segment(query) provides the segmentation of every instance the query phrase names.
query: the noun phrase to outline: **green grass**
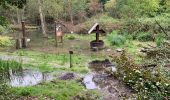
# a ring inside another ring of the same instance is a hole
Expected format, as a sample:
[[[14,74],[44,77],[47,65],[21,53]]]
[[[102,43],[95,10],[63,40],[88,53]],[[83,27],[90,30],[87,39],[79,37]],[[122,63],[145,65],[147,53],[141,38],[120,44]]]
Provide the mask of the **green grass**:
[[[0,70],[3,71],[7,69],[17,69],[22,67],[22,64],[17,62],[13,60],[11,60],[5,61],[0,59]]]
[[[47,97],[48,98],[52,98],[56,100],[68,100],[77,95],[84,90],[83,86],[76,82],[75,80],[69,81],[55,80],[55,81],[44,83],[43,83],[40,85],[35,86],[31,87],[26,87],[12,88],[11,91],[12,94],[16,96],[14,97],[29,96],[36,97],[40,99]]]

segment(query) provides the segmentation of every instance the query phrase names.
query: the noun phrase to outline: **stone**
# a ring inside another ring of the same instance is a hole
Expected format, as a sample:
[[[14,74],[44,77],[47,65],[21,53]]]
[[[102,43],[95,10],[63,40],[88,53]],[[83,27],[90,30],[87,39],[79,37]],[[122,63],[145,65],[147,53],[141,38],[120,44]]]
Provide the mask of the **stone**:
[[[116,49],[117,52],[122,52],[124,50],[122,49]]]

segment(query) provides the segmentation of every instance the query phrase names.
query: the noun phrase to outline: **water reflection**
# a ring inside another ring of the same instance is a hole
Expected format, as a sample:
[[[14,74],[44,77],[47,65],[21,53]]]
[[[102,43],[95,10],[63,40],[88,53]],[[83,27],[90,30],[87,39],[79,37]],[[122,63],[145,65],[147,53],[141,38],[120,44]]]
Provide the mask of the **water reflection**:
[[[1,73],[0,74],[0,78],[2,79],[1,82],[3,79],[3,82],[7,83],[12,86],[14,87],[18,87],[31,86],[36,85],[42,82],[49,81],[53,79],[53,76],[49,73],[44,73],[37,71],[36,71],[29,69],[25,69],[19,68],[21,69],[15,70],[9,69],[8,71],[4,71]]]

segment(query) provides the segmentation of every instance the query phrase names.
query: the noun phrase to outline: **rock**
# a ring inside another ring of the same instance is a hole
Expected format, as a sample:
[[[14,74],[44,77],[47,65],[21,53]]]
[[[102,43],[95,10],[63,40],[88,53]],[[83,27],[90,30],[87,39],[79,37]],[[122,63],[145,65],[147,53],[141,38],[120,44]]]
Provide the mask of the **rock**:
[[[75,78],[75,74],[73,73],[67,73],[59,77],[59,79],[64,80],[70,80]]]
[[[122,52],[124,50],[122,49],[116,49],[117,52]]]
[[[117,69],[114,65],[112,68],[112,72],[116,72],[117,70]]]
[[[109,52],[112,50],[110,49],[105,50],[108,52]]]

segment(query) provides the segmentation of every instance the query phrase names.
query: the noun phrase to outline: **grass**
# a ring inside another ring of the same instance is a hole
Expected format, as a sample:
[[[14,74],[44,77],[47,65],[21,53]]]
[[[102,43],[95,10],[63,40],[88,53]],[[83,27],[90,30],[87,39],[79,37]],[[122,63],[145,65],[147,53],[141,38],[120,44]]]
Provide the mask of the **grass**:
[[[37,97],[38,99],[42,99],[46,97],[49,98],[57,100],[68,100],[77,95],[84,90],[83,86],[79,83],[78,84],[75,80],[69,81],[55,80],[51,82],[43,83],[40,85],[35,86],[31,87],[27,87],[13,88],[11,89],[11,93],[15,95],[16,97],[27,96]]]
[[[17,69],[22,67],[22,64],[17,62],[13,60],[5,61],[0,59],[0,70],[3,71],[6,69]]]

